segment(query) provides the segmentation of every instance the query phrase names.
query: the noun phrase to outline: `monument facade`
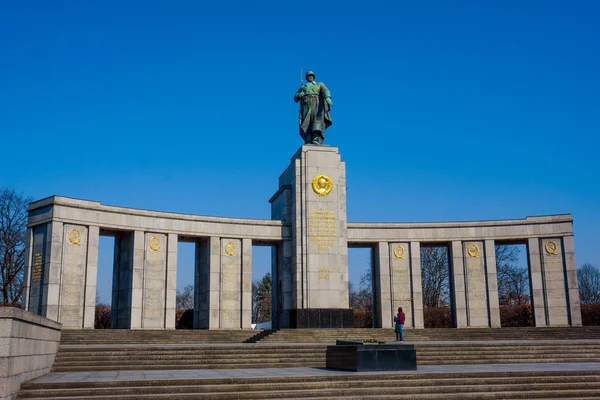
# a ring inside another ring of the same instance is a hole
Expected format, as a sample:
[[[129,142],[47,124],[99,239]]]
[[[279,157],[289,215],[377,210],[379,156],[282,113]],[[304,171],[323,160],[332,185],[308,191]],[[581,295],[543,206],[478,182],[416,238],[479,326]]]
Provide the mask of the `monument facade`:
[[[106,234],[115,238],[112,310],[112,328],[131,329],[174,329],[177,267],[177,245],[178,241],[193,242],[196,247],[194,326],[199,329],[251,329],[252,245],[256,244],[273,246],[273,319],[275,327],[344,327],[352,324],[348,304],[348,247],[372,248],[376,327],[391,327],[395,310],[402,306],[406,314],[406,327],[423,328],[423,314],[420,248],[429,245],[444,245],[450,248],[451,302],[456,327],[500,327],[495,251],[496,243],[526,243],[535,326],[558,326],[581,325],[573,233],[573,221],[570,215],[539,216],[516,220],[425,223],[348,223],[346,219],[346,184],[345,165],[336,147],[304,145],[294,155],[279,179],[279,188],[271,198],[272,220],[221,218],[107,206],[97,202],[54,196],[30,203],[26,275],[26,310],[62,323],[64,328],[93,328],[96,291],[99,237]]]
[[[373,264],[374,319],[377,327],[392,328],[395,309],[402,306],[406,315],[405,327],[424,328],[420,252],[422,246],[440,245],[450,248],[451,304],[455,327],[500,327],[495,247],[499,243],[526,243],[534,320],[536,326],[558,326],[581,325],[572,224],[571,215],[531,217],[519,220],[428,223],[348,223],[346,208],[346,168],[337,148],[323,145],[324,132],[331,125],[330,108],[332,104],[330,90],[310,72],[293,99],[300,104],[300,133],[306,143],[292,156],[291,161],[279,178],[278,189],[271,198],[271,220],[222,218],[151,211],[102,205],[98,202],[55,196],[30,203],[25,278],[25,305],[27,310],[63,324],[64,328],[93,328],[98,267],[98,248],[100,234],[115,237],[111,311],[111,328],[130,329],[171,329],[175,327],[175,314],[178,241],[195,243],[196,252],[194,291],[194,329],[250,329],[252,310],[252,245],[272,245],[272,284],[273,324],[275,328],[336,328],[353,326],[352,312],[349,308],[348,268],[348,247],[371,248]]]

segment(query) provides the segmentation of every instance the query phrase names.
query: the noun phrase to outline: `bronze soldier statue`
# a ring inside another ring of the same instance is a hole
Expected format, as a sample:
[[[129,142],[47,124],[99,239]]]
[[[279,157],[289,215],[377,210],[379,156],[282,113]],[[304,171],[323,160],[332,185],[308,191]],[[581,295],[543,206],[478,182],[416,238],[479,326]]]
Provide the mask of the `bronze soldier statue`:
[[[330,111],[332,103],[330,92],[324,83],[314,81],[315,77],[314,72],[310,71],[305,74],[307,82],[300,87],[294,97],[295,102],[300,102],[300,134],[306,144],[311,144],[322,145],[324,138],[324,132],[332,123],[330,115]]]

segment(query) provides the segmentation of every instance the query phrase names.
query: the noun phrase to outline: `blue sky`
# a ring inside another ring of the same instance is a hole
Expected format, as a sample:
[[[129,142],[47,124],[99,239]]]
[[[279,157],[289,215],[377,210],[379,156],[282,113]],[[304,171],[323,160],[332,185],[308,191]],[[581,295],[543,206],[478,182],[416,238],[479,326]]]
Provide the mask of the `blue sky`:
[[[600,267],[600,207],[598,152],[600,96],[600,3],[593,1],[506,1],[246,2],[214,2],[52,1],[3,2],[0,6],[0,184],[38,199],[54,194],[100,201],[106,204],[206,215],[257,218],[270,218],[269,198],[276,191],[278,177],[301,142],[297,132],[297,106],[291,99],[299,84],[300,68],[310,69],[331,89],[333,126],[326,133],[326,144],[338,146],[347,166],[349,222],[381,221],[443,221],[523,218],[529,215],[573,213],[577,264],[588,262]]]

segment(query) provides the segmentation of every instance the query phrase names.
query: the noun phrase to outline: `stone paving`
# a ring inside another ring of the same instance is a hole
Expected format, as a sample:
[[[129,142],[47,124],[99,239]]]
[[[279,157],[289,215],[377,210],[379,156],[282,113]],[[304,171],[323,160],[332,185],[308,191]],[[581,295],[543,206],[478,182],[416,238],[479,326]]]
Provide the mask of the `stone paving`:
[[[513,372],[517,373],[523,371],[567,371],[590,370],[600,370],[600,363],[534,363],[530,364],[505,364],[471,365],[418,366],[417,371],[405,371],[357,372],[334,370],[323,368],[279,368],[220,370],[183,370],[121,371],[84,372],[64,373],[51,373],[30,381],[36,383],[65,382],[97,382],[104,381],[153,380],[167,379],[171,380],[182,379],[229,378],[286,377],[346,375],[351,374],[357,375],[388,374],[392,373],[401,374],[453,373],[466,372]]]

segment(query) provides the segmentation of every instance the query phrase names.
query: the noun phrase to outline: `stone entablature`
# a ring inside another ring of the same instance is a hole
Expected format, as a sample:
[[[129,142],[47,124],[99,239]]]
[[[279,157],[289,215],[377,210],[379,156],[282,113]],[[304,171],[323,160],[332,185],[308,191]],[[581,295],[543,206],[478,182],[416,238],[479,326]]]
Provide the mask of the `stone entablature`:
[[[532,237],[542,237],[573,236],[572,226],[573,222],[571,214],[561,214],[546,216],[531,216],[524,219],[510,220],[500,220],[465,222],[400,223],[348,223],[348,242],[352,244],[400,241],[445,242],[460,240],[477,240],[492,239],[497,241],[526,240]]]
[[[29,227],[55,221],[65,223],[92,226],[99,226],[104,229],[123,230],[130,231],[137,230],[153,232],[209,237],[213,236],[245,238],[252,238],[256,240],[279,241],[286,237],[290,237],[289,229],[280,221],[274,220],[244,219],[215,217],[145,210],[104,205],[99,202],[75,199],[61,196],[53,196],[31,203],[29,209]]]

